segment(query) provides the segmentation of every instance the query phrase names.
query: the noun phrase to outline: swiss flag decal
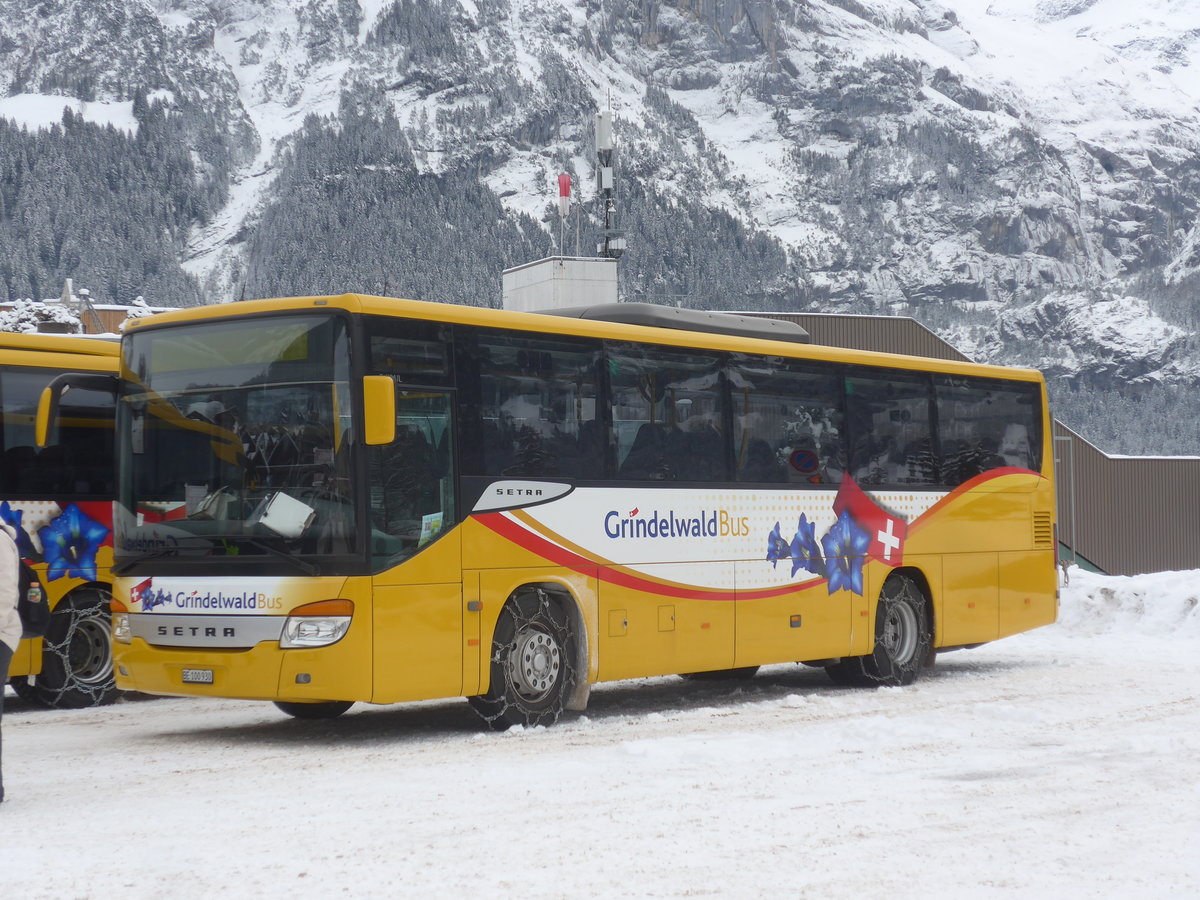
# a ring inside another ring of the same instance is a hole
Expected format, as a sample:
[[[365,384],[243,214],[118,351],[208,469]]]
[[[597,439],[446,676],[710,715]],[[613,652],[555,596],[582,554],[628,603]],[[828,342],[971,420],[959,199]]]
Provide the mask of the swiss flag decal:
[[[903,517],[886,511],[867,495],[850,476],[846,475],[841,483],[832,509],[840,516],[845,510],[870,537],[867,553],[870,557],[878,560],[891,567],[897,567],[902,564],[904,544],[907,532],[907,523]]]

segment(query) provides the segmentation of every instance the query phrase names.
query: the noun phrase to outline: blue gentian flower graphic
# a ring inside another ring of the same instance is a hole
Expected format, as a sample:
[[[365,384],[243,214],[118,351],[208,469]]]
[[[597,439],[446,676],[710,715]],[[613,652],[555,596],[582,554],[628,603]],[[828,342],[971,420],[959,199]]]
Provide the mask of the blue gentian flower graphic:
[[[858,525],[848,511],[843,510],[833,527],[822,539],[827,564],[828,592],[832,594],[839,590],[849,590],[859,595],[863,594],[863,566],[865,554],[870,543],[870,535]]]
[[[772,563],[774,569],[778,560],[789,556],[789,545],[781,536],[780,522],[777,522],[774,527],[768,538],[768,546],[766,559]]]
[[[824,575],[824,561],[821,554],[819,545],[815,537],[815,523],[807,522],[806,515],[802,513],[799,519],[798,529],[791,542],[789,550],[792,561],[792,576],[802,569],[820,576]]]
[[[77,505],[71,504],[63,513],[38,531],[48,565],[47,578],[53,580],[66,576],[90,580],[96,580],[96,553],[110,532],[107,527],[84,514]]]
[[[13,528],[16,533],[16,543],[21,557],[27,559],[33,559],[37,557],[36,550],[29,535],[22,526],[23,511],[12,509],[8,501],[2,501],[0,505],[0,520]]]

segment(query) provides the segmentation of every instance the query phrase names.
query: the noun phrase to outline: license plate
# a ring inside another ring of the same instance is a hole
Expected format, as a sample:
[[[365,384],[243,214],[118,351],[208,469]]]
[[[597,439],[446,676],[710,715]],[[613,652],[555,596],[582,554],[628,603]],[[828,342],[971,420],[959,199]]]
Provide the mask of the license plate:
[[[182,670],[182,679],[183,683],[205,684],[212,684],[214,680],[214,675],[213,670],[205,669],[185,669]]]

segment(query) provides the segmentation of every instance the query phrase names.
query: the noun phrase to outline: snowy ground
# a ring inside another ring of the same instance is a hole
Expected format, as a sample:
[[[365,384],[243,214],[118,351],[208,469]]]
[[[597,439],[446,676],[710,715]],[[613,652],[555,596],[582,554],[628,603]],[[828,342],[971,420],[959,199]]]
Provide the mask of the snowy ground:
[[[289,720],[269,705],[217,700],[128,700],[100,711],[62,712],[32,709],[10,694],[4,722],[5,780],[10,798],[0,809],[4,896],[65,898],[356,897],[459,895],[487,897],[898,897],[1149,898],[1200,895],[1200,571],[1122,579],[1074,574],[1057,626],[941,658],[935,671],[912,688],[859,691],[832,687],[819,670],[773,666],[747,684],[698,685],[670,677],[598,687],[587,715],[548,729],[486,734],[463,700],[355,710],[333,723]]]

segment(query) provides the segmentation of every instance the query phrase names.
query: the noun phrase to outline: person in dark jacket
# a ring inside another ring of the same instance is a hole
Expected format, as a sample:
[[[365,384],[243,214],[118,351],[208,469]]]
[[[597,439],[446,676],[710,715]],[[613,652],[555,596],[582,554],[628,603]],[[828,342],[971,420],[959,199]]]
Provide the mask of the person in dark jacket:
[[[6,523],[0,522],[0,720],[3,714],[4,689],[7,684],[9,666],[21,639],[22,628],[17,609],[20,566],[15,531]],[[3,780],[0,772],[0,802],[4,797]]]

